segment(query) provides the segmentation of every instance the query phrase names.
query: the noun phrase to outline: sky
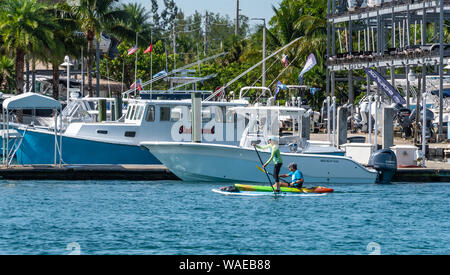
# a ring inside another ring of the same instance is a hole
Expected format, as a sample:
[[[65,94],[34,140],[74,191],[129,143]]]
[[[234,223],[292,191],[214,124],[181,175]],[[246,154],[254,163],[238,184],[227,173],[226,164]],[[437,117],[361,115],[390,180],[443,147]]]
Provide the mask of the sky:
[[[223,15],[227,15],[234,20],[236,16],[236,0],[175,0],[176,5],[188,16],[194,13],[196,10],[202,13],[209,11]],[[250,18],[265,18],[267,23],[274,15],[272,8],[272,5],[278,7],[282,0],[239,0],[240,6],[241,14],[248,16]],[[137,2],[147,6],[150,0],[128,0],[128,2]],[[163,7],[163,0],[158,0],[160,8]],[[252,25],[261,24],[260,20],[250,24]]]

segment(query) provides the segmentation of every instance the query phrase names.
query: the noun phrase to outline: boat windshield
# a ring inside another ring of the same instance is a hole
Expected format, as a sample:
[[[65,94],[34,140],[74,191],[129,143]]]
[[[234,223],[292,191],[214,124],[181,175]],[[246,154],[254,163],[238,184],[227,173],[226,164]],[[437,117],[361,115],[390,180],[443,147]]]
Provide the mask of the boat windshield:
[[[251,147],[253,143],[256,143],[263,146],[268,144],[269,137],[274,136],[278,137],[280,145],[287,145],[292,143],[296,144],[300,142],[300,136],[299,125],[301,125],[301,116],[304,110],[300,109],[294,110],[292,107],[290,110],[277,108],[261,108],[249,109],[241,108],[236,110],[238,117],[238,121],[244,120],[243,124],[246,126],[241,139],[240,146],[243,147]]]

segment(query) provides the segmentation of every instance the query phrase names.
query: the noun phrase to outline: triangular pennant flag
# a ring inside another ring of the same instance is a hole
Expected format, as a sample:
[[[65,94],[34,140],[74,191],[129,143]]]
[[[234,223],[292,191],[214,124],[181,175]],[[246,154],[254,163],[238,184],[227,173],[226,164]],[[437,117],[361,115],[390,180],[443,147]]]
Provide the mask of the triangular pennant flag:
[[[317,64],[316,59],[313,53],[311,53],[308,57],[304,67],[302,71],[301,72],[298,77],[299,83],[301,86],[303,82],[303,75],[310,70]]]

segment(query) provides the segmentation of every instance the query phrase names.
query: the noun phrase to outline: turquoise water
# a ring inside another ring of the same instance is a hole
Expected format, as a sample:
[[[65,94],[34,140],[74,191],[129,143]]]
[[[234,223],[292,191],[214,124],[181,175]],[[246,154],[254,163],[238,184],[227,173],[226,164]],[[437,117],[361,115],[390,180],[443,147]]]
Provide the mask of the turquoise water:
[[[374,185],[330,184],[337,192],[321,197],[286,197],[282,198],[229,196],[214,193],[210,190],[224,185],[220,184],[169,182],[85,181],[79,182],[45,181],[4,181],[0,182],[0,254],[253,254],[368,254],[372,252],[382,254],[450,254],[450,183],[442,183]]]

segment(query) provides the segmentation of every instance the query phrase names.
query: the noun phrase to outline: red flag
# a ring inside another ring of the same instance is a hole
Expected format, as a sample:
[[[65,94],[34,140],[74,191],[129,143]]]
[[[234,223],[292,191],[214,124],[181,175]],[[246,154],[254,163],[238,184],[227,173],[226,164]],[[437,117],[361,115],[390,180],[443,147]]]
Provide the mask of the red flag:
[[[140,79],[138,79],[135,84],[134,82],[130,87],[130,89],[135,89],[135,88],[139,91],[143,90],[142,89],[142,80]]]
[[[144,53],[148,53],[152,52],[152,45],[153,47],[152,43],[144,52]]]

